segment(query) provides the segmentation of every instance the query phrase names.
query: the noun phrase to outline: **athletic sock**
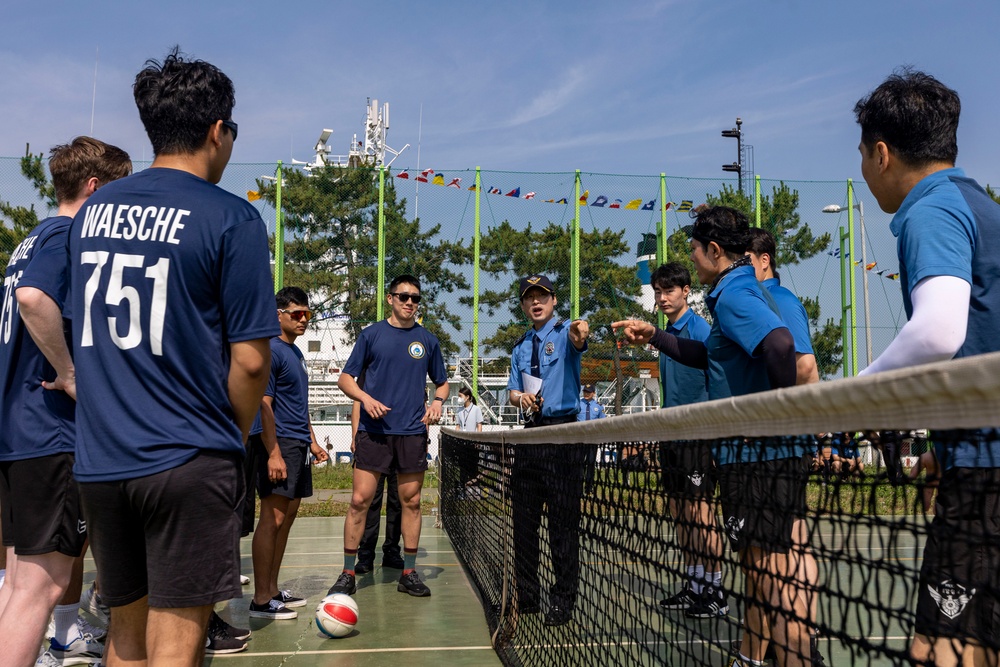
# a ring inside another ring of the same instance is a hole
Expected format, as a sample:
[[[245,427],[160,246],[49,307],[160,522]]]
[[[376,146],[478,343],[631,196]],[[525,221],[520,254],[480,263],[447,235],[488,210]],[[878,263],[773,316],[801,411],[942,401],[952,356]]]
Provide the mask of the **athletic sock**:
[[[62,646],[67,646],[81,636],[77,622],[80,606],[78,602],[74,604],[60,605],[55,606],[53,613],[55,629],[54,640]]]
[[[415,569],[415,562],[417,555],[417,549],[408,549],[404,548],[403,552],[404,560],[404,565],[403,574],[407,574]]]
[[[344,552],[344,572],[354,573],[357,557],[357,549],[349,549],[345,547]]]
[[[1,589],[3,585],[5,580],[6,570],[7,569],[0,569],[0,587]]]
[[[713,587],[717,589],[721,589],[722,585],[722,575],[721,571],[709,573]]]
[[[693,579],[696,583],[697,587],[695,591],[696,595],[701,593],[706,583],[705,576],[705,569],[704,565],[696,565]]]

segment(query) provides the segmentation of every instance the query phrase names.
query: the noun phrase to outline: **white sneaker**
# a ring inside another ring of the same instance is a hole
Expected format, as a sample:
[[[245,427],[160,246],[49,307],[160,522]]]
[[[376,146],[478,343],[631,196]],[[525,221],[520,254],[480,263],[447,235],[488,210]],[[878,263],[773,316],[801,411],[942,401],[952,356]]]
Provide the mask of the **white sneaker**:
[[[93,583],[89,588],[85,590],[81,596],[80,605],[82,610],[91,615],[97,624],[106,628],[110,620],[110,608],[102,603],[100,596],[96,591]]]
[[[53,640],[49,641],[49,648],[36,660],[36,667],[40,665],[46,667],[60,667],[74,665],[95,665],[100,664],[103,652],[103,646],[95,640],[91,634],[77,638],[67,646],[62,646]]]
[[[249,585],[251,579],[247,576],[240,574],[240,584],[244,586]]]

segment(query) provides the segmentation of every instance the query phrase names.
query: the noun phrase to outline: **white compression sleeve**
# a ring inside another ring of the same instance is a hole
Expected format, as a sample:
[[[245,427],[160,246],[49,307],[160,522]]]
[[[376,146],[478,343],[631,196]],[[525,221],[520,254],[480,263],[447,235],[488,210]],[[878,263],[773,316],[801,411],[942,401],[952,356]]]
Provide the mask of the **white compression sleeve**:
[[[911,294],[913,314],[884,352],[869,366],[858,374],[863,375],[953,358],[964,342],[967,330],[971,286],[966,280],[951,276],[933,276],[921,280],[914,288]]]

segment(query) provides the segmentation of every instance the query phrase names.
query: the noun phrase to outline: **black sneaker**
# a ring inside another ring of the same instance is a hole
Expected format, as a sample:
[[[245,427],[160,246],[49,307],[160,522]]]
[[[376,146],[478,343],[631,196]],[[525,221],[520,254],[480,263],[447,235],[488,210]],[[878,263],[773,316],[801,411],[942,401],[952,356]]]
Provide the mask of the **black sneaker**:
[[[302,607],[306,605],[307,601],[306,599],[297,597],[290,594],[290,591],[286,590],[280,590],[278,594],[273,597],[272,599],[283,603],[285,607],[291,608]]]
[[[358,561],[355,566],[355,575],[363,575],[372,572],[374,568],[374,563],[371,561]]]
[[[416,571],[412,571],[407,574],[402,575],[397,586],[398,592],[405,592],[412,596],[421,597],[426,597],[431,595],[431,591],[420,579]]]
[[[295,619],[298,615],[296,611],[287,607],[281,602],[275,599],[270,599],[267,603],[261,604],[257,604],[252,601],[249,606],[249,616],[255,618],[262,618],[276,620],[284,620]]]
[[[695,602],[685,610],[685,615],[694,618],[714,618],[724,616],[729,613],[729,607],[727,597],[722,589],[718,589],[711,586],[706,586],[700,595],[695,598]]]
[[[667,610],[687,610],[696,601],[696,597],[691,588],[686,584],[680,591],[669,597],[660,601],[661,608]]]
[[[236,639],[245,640],[251,636],[251,630],[230,625],[215,612],[213,611],[210,617],[208,630],[211,635],[213,628],[220,627],[230,636]]]
[[[383,555],[382,563],[382,567],[402,570],[404,567],[404,558],[398,553],[387,553]]]
[[[328,591],[328,595],[337,594],[343,594],[352,595],[356,593],[357,589],[355,575],[343,570],[333,586]]]
[[[210,621],[205,642],[205,654],[228,654],[241,652],[247,649],[247,642],[243,639],[238,639],[230,635],[225,626],[218,623],[214,623]]]

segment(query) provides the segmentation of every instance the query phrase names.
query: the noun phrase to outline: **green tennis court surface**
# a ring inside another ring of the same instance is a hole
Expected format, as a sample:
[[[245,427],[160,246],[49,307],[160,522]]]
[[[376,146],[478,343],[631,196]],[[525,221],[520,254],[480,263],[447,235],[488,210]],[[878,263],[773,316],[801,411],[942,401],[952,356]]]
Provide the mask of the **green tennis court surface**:
[[[245,598],[216,606],[220,614],[233,624],[254,631],[247,652],[206,657],[205,664],[297,667],[334,665],[351,667],[402,664],[418,667],[501,665],[493,650],[481,603],[443,530],[433,527],[433,518],[424,517],[417,569],[434,594],[429,598],[417,599],[395,591],[399,570],[382,569],[378,556],[374,573],[359,577],[356,597],[361,617],[354,634],[341,640],[321,637],[313,621],[313,611],[342,568],[342,518],[301,518],[294,523],[282,569],[281,586],[310,601],[295,620],[269,621],[247,618],[252,585],[244,587]],[[630,576],[630,563],[619,554],[584,543],[580,548],[585,567],[618,581],[618,599],[608,600],[608,611],[631,609],[631,619],[608,618],[605,627],[583,627],[577,619],[563,627],[542,629],[540,615],[519,618],[519,632],[551,639],[529,647],[536,659],[550,653],[553,664],[600,665],[602,646],[643,643],[649,664],[678,665],[724,665],[730,641],[738,638],[739,609],[734,603],[727,618],[698,620],[659,610],[658,594],[647,578]],[[824,544],[824,550],[862,552],[867,556],[856,564],[830,559],[817,552],[822,581],[844,582],[840,595],[871,600],[871,614],[861,618],[840,615],[836,599],[820,597],[818,614],[823,625],[842,628],[845,634],[903,650],[908,643],[907,632],[890,611],[911,608],[903,586],[894,585],[884,570],[872,571],[863,565],[870,559],[893,563],[896,573],[915,573],[918,568],[920,548],[912,525],[900,535],[901,524],[887,516],[884,527],[846,526],[820,520],[812,525],[817,543]],[[852,664],[852,657],[836,638],[826,638],[819,644],[828,664]],[[242,572],[252,577],[249,537],[242,540]],[[649,535],[671,533],[673,525],[667,520],[645,527]],[[740,576],[731,568],[725,575],[726,585],[742,587]],[[662,553],[663,564],[676,569],[678,553]],[[87,561],[86,581],[93,579],[93,560]],[[913,522],[915,517],[899,517],[899,521]]]

